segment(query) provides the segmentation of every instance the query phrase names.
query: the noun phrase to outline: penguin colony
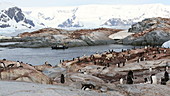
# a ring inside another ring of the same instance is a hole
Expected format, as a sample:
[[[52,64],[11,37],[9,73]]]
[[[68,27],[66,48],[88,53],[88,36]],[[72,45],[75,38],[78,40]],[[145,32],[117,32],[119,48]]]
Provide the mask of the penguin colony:
[[[133,50],[122,50],[122,52],[116,52],[112,50],[109,50],[109,52],[106,52],[102,54],[97,53],[92,55],[88,57],[88,56],[74,58],[71,60],[60,60],[61,64],[64,66],[65,63],[75,61],[76,64],[79,65],[84,64],[82,63],[88,64],[89,62],[95,65],[103,66],[103,68],[101,67],[98,68],[98,70],[104,70],[112,66],[120,68],[126,66],[126,63],[131,60],[131,61],[139,63],[142,61],[149,60],[156,60],[160,58],[159,54],[166,56],[169,51],[167,51],[168,49],[161,48],[155,47],[157,48],[150,48],[147,47],[139,49],[134,48]],[[127,72],[126,78],[122,77],[120,79],[120,84],[124,84],[124,82],[122,81],[126,80],[126,84],[134,84],[134,79],[136,79],[132,70],[131,70]],[[8,68],[23,67],[22,64],[24,62],[19,62],[19,61],[15,64],[11,64],[5,65],[5,63],[6,59],[3,59],[3,62],[0,62],[0,69],[4,69],[3,70]],[[155,74],[151,74],[153,70],[151,66],[149,69],[150,74],[149,78],[144,77],[144,83],[157,84],[157,78]],[[168,63],[165,67],[165,71],[164,75],[161,79],[161,83],[162,85],[166,85],[166,84],[169,79],[168,66],[169,68]],[[88,90],[93,89],[96,87],[92,84],[82,84],[81,90]],[[64,74],[61,74],[60,81],[60,83],[64,84],[66,82]],[[81,69],[78,69],[77,71],[84,74],[88,74],[88,72],[84,71],[83,73]],[[45,62],[45,65],[52,66],[52,65],[47,62]]]
[[[60,59],[62,65],[65,66],[66,63],[69,62],[73,62],[73,64],[76,64],[80,66],[85,66],[85,64],[92,64],[102,66],[106,66],[104,67],[97,68],[97,70],[104,70],[110,67],[116,67],[120,68],[126,66],[126,63],[130,61],[130,62],[134,62],[139,63],[142,61],[155,60],[157,60],[170,55],[170,49],[167,48],[155,47],[156,46],[148,47],[147,46],[143,48],[138,48],[138,49],[134,47],[132,50],[128,49],[129,50],[123,50],[123,48],[121,52],[115,52],[114,50],[110,50],[101,54],[97,52],[94,54],[93,55],[80,57],[74,58],[71,60],[63,60],[63,63]],[[158,80],[156,79],[158,79],[156,75],[152,73],[154,69],[151,66],[148,70],[150,73],[147,78],[144,75],[143,79],[143,83],[150,84],[157,84]],[[134,81],[137,77],[138,76],[134,77],[133,71],[130,70],[127,74],[126,77],[118,77],[121,79],[119,79],[120,84],[122,84],[126,81],[125,83],[130,84],[132,84],[136,83]],[[169,80],[164,78],[169,78],[167,74],[166,76],[162,77],[161,82],[163,83],[160,83],[165,85],[166,81]],[[86,72],[88,71],[86,70],[84,71],[80,69],[77,69],[77,72],[84,74],[90,74]],[[98,74],[100,75],[94,75],[96,76],[100,78],[100,77],[107,82],[109,80],[105,80],[106,78],[102,75]],[[166,66],[166,69],[168,69],[168,66]]]

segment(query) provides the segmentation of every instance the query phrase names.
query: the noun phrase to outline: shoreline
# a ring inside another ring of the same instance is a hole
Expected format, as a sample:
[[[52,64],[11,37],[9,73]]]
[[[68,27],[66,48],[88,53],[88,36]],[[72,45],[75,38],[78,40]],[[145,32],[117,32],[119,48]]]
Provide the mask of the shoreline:
[[[6,69],[2,69],[1,67],[1,79],[3,80],[7,80],[7,78],[11,78],[12,80],[38,83],[47,84],[54,84],[51,86],[55,86],[64,85],[67,90],[68,86],[76,89],[73,90],[81,90],[82,86],[82,84],[92,84],[96,87],[93,89],[91,89],[91,92],[96,92],[92,94],[101,94],[116,93],[114,92],[119,93],[120,96],[126,96],[126,94],[121,92],[126,90],[127,92],[126,86],[130,87],[135,86],[140,89],[141,88],[145,88],[145,87],[149,88],[152,86],[157,86],[156,89],[151,88],[153,89],[150,90],[155,90],[159,89],[160,85],[168,88],[170,87],[170,82],[167,82],[167,85],[161,85],[159,80],[160,80],[163,75],[164,71],[166,65],[170,66],[170,49],[166,48],[152,47],[146,47],[148,48],[143,48],[127,50],[122,50],[122,52],[116,52],[112,50],[99,54],[97,53],[90,56],[79,57],[77,58],[73,58],[73,60],[67,60],[63,61],[57,66],[52,66],[47,62],[44,63],[46,64],[34,66],[32,65],[26,64],[23,62],[19,62],[19,63],[21,67],[18,66],[18,62],[16,61],[0,60],[7,66],[10,64],[14,64],[13,67],[8,68]],[[152,74],[156,74],[158,80],[157,85],[149,84],[141,84],[144,83],[144,77],[148,77]],[[134,79],[133,84],[125,84],[127,72],[130,70],[132,70],[136,79]],[[63,84],[60,83],[60,74],[64,74],[66,82]],[[119,81],[120,77],[124,79],[124,84],[119,85]],[[122,56],[126,56],[123,58],[127,58],[129,59],[125,62],[122,57]],[[22,73],[25,77],[22,77],[22,75],[14,72],[18,72]],[[119,62],[119,60],[123,60],[118,64],[121,64],[117,66],[118,63],[113,63],[115,62]],[[11,76],[16,75],[18,79],[15,79]],[[151,66],[152,68],[152,72],[148,71]],[[146,94],[155,94],[154,92],[152,93],[144,93]],[[119,90],[119,87],[122,87],[123,89]],[[160,94],[163,94],[162,91],[159,91]],[[126,65],[122,65],[123,61]],[[112,90],[118,90],[120,91],[110,91]],[[131,91],[131,94],[134,94],[133,91]],[[129,57],[128,53],[132,55]],[[113,62],[112,60],[110,61],[109,59],[113,59]],[[86,93],[90,91],[84,91]],[[167,71],[170,72],[169,68]],[[140,61],[137,60],[140,58]],[[10,75],[5,75],[5,74],[9,74]],[[26,75],[26,74],[30,74],[31,75]],[[116,58],[120,58],[116,60]],[[145,60],[143,59],[146,58]],[[10,71],[5,71],[8,70]],[[47,85],[42,85],[45,86]],[[165,89],[168,90],[170,89]]]

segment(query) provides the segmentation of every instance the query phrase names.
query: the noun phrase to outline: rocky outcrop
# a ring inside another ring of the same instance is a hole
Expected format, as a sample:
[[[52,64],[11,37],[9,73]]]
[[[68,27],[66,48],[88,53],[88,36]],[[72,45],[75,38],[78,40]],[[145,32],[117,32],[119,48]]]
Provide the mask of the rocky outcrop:
[[[33,70],[22,68],[10,68],[12,69],[5,70],[1,72],[1,80],[14,80],[18,81],[31,82],[45,84],[50,84],[52,83],[49,78],[40,72],[35,70]]]
[[[162,18],[158,17],[159,18],[150,18],[146,19],[141,22],[139,22],[133,25],[132,26],[129,30],[129,32],[134,33],[136,33],[130,36],[129,36],[123,40],[123,44],[127,44],[140,45],[161,45],[166,41],[170,40],[170,19],[166,18]]]
[[[37,31],[33,32],[27,32],[17,35],[24,41],[28,41],[17,45],[15,46],[20,47],[46,47],[53,46],[59,44],[68,44],[66,45],[70,47],[79,46],[96,45],[109,44],[114,43],[114,40],[109,38],[109,35],[116,33],[122,30],[116,29],[102,28],[94,29],[90,29],[78,30],[70,31],[61,29],[49,28],[44,28],[46,29],[41,29]]]
[[[3,80],[13,80],[18,81],[31,82],[45,84],[52,84],[51,79],[39,71],[37,71],[37,69],[32,66],[28,64],[24,64],[23,62],[18,62],[6,60],[4,59],[5,60],[0,60],[0,79]]]

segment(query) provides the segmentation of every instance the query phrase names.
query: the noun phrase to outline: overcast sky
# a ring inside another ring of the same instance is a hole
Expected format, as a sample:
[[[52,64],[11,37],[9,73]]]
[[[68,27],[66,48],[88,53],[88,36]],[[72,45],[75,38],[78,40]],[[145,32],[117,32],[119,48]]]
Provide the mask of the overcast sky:
[[[76,6],[80,5],[95,4],[113,4],[111,5],[118,4],[153,4],[158,3],[168,5],[170,5],[170,0],[0,0],[1,1],[10,2],[14,4],[15,5],[23,7],[43,7],[58,6]]]

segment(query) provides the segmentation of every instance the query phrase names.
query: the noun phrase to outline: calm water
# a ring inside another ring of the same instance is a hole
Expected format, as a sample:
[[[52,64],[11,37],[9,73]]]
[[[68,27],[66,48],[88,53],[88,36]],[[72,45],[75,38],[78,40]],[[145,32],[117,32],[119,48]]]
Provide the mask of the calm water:
[[[0,59],[4,59],[5,58],[9,60],[18,61],[23,61],[24,63],[28,63],[34,65],[39,65],[44,64],[45,61],[47,61],[51,64],[54,65],[58,64],[60,60],[69,60],[73,58],[74,57],[82,56],[84,55],[88,55],[86,56],[96,53],[94,52],[98,52],[100,53],[106,51],[110,50],[108,49],[113,49],[115,51],[121,51],[123,49],[130,49],[134,47],[135,46],[120,45],[110,44],[112,45],[107,45],[93,46],[89,46],[79,47],[69,48],[65,50],[53,50],[50,48],[16,48],[12,49],[6,48],[0,48]]]

